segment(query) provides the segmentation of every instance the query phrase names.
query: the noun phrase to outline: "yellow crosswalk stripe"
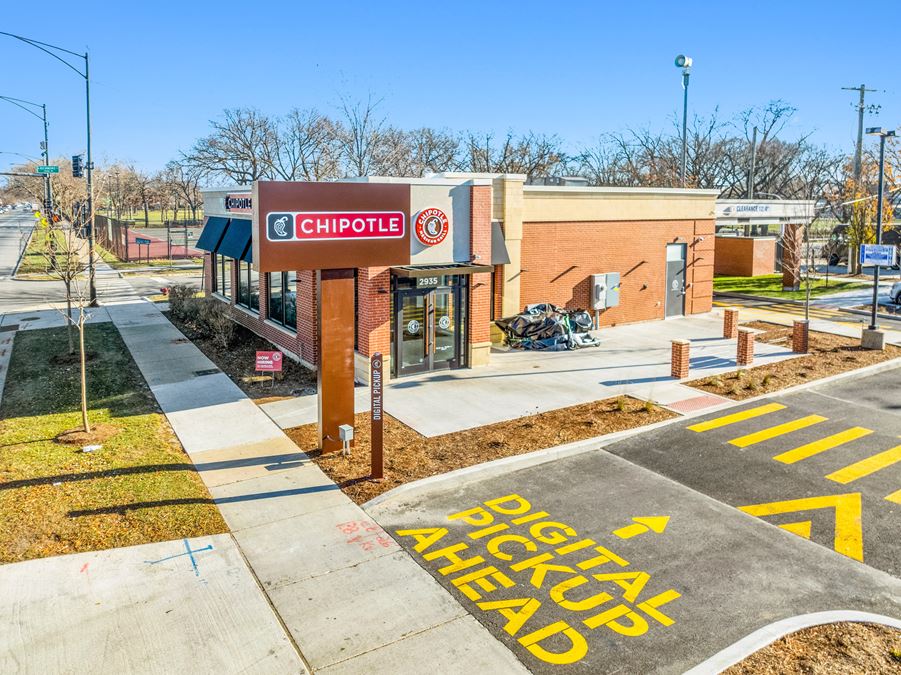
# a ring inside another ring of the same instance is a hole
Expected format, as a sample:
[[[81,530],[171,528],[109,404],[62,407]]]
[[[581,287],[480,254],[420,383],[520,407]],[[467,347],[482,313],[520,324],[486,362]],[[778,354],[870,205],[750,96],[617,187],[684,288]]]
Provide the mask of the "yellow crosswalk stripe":
[[[901,505],[901,489],[900,489],[885,497],[885,500]]]
[[[828,418],[817,415],[810,415],[798,419],[755,432],[729,441],[730,444],[743,448],[767,440],[798,430],[802,429],[827,420]]]
[[[787,406],[777,403],[771,403],[728,415],[716,418],[686,427],[690,430],[697,432],[702,432],[718,428],[780,410],[784,409]]]
[[[841,484],[846,484],[869,475],[898,462],[901,461],[901,445],[895,447],[867,458],[836,471],[826,476],[826,478]]]
[[[782,453],[773,457],[774,460],[787,464],[792,464],[843,444],[871,434],[872,430],[860,427],[855,427]]]

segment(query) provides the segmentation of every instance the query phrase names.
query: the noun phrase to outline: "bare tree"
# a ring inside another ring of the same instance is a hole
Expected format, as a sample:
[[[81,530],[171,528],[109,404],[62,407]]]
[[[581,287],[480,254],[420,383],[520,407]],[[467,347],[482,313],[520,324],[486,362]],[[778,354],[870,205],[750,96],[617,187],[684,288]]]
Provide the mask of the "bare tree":
[[[279,121],[271,144],[266,148],[269,153],[267,160],[276,176],[285,180],[298,180],[315,181],[335,179],[340,175],[341,138],[342,132],[340,124],[312,109],[302,110],[296,108],[291,110],[285,118]]]
[[[204,171],[187,161],[183,160],[173,160],[168,162],[161,178],[172,192],[178,202],[183,202],[191,212],[191,219],[196,221],[198,208],[202,205],[202,195],[200,191],[200,183],[205,177]]]
[[[339,139],[341,144],[344,163],[348,174],[354,176],[363,176],[372,175],[372,169],[383,150],[385,119],[379,116],[377,109],[382,100],[374,100],[370,94],[365,101],[352,102],[342,97],[341,110],[344,118]]]
[[[273,123],[268,117],[256,110],[245,108],[225,109],[222,121],[217,120],[211,121],[213,130],[211,134],[198,140],[183,158],[196,169],[210,173],[219,173],[240,184],[246,184],[258,179],[272,176],[272,169],[269,159],[274,154],[271,148],[275,132]]]
[[[469,132],[464,139],[465,166],[469,171],[496,173],[521,173],[530,177],[558,175],[566,165],[567,157],[563,150],[559,137],[532,133],[518,137],[509,131],[500,142],[496,142],[493,133],[476,134]]]

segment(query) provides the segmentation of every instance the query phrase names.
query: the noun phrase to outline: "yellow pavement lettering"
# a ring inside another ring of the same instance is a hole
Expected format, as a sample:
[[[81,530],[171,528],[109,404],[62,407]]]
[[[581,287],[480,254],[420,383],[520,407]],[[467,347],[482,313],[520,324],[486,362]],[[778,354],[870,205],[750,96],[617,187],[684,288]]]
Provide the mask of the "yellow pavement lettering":
[[[515,564],[510,567],[514,571],[519,572],[531,569],[532,571],[530,583],[537,588],[542,588],[545,578],[549,572],[568,573],[575,573],[574,569],[564,565],[548,564],[547,561],[553,559],[553,554],[546,553]]]
[[[571,527],[560,522],[552,521],[544,521],[531,526],[529,530],[531,536],[540,542],[553,545],[562,544],[566,542],[571,538],[577,536],[576,531]],[[546,535],[543,533],[549,529],[558,530]]]
[[[396,530],[396,535],[403,537],[412,536],[417,543],[413,546],[415,551],[421,553],[435,543],[444,537],[449,531],[445,528],[424,528],[422,529]]]
[[[741,510],[750,515],[761,517],[828,508],[834,509],[835,523],[833,548],[837,552],[859,561],[863,563],[863,543],[861,518],[862,506],[860,493],[849,493],[838,495],[828,495],[739,507]]]
[[[587,578],[581,575],[577,575],[561,582],[551,588],[549,595],[558,605],[565,609],[572,611],[583,611],[593,609],[613,599],[613,596],[606,592],[601,592],[580,600],[570,600],[565,597],[566,592],[590,582]]]
[[[901,488],[885,497],[885,500],[889,501],[896,504],[901,504]]]
[[[681,597],[681,594],[671,588],[637,605],[637,607],[659,622],[664,626],[669,626],[676,622],[675,620],[659,611],[657,608]]]
[[[455,578],[451,580],[452,584],[462,592],[469,599],[475,601],[481,600],[482,594],[471,586],[473,582],[483,591],[489,593],[497,590],[497,586],[492,582],[492,579],[505,588],[512,588],[516,583],[492,565],[478,570]]]
[[[529,652],[543,661],[557,665],[563,665],[577,662],[587,654],[588,648],[587,641],[579,632],[564,621],[557,621],[551,625],[522,637],[518,640]],[[564,636],[570,640],[570,647],[565,652],[553,652],[545,649],[539,644],[544,640],[559,634]]]
[[[509,561],[513,561],[513,556],[501,550],[501,546],[507,542],[515,542],[521,545],[528,552],[536,552],[538,548],[536,544],[526,537],[514,534],[507,534],[492,538],[486,545],[487,551],[500,560]]]
[[[764,429],[760,431],[745,435],[729,441],[729,444],[742,448],[774,438],[826,421],[828,418],[817,415],[810,415],[795,420]]]
[[[577,563],[577,567],[582,570],[588,570],[611,561],[615,562],[622,567],[628,566],[630,563],[603,546],[597,546],[594,550],[601,554],[591,558]]]
[[[464,543],[460,543],[424,554],[424,560],[431,561],[441,558],[445,558],[451,564],[441,568],[438,570],[443,576],[460,571],[464,570],[484,562],[484,558],[478,555],[468,559],[464,559],[457,555],[457,553],[468,549],[468,545]]]
[[[509,529],[509,525],[505,523],[500,523],[495,525],[484,528],[468,534],[469,538],[476,540],[505,530]]]
[[[515,636],[529,618],[533,616],[541,606],[540,601],[534,598],[520,598],[511,600],[491,601],[478,603],[478,607],[486,611],[497,610],[507,621],[503,629],[511,636]]]
[[[792,464],[844,444],[871,434],[872,430],[861,427],[853,427],[846,430],[782,453],[773,457],[774,460],[787,464]]]
[[[807,521],[803,521],[781,524],[779,527],[793,534],[809,540],[811,535],[812,525],[812,521],[808,520]]]
[[[612,531],[614,535],[622,539],[627,539],[640,534],[650,531],[659,534],[663,533],[669,520],[669,516],[652,516],[650,517],[633,517],[634,524]]]
[[[620,605],[582,621],[586,626],[592,629],[605,626],[617,633],[631,637],[637,637],[647,632],[649,626],[646,620],[639,614],[626,605]],[[621,618],[628,619],[629,623],[625,624],[620,622]]]
[[[643,589],[651,578],[649,574],[643,571],[638,571],[634,572],[627,572],[596,574],[592,575],[595,580],[600,581],[612,581],[621,587],[624,591],[623,598],[630,602],[635,602]]]
[[[867,476],[889,466],[901,461],[901,445],[895,447],[852,464],[827,475],[826,478],[841,484],[846,484]]]
[[[487,501],[485,505],[498,513],[509,515],[518,515],[526,513],[531,510],[531,506],[529,502],[517,494],[513,494]]]
[[[703,432],[724,427],[739,422],[784,409],[787,406],[777,403],[770,403],[716,418],[687,427],[690,431]]]

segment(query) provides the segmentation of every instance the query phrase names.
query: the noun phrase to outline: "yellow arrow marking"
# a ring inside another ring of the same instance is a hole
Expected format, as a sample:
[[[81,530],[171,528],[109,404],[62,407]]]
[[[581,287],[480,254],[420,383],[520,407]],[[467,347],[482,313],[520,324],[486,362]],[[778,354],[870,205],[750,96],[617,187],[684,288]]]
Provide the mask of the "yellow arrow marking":
[[[803,521],[779,525],[780,528],[809,540],[810,539],[812,526],[811,521],[807,521]]]
[[[854,427],[822,439],[779,454],[773,457],[774,460],[787,464],[792,464],[843,444],[857,439],[872,433],[872,430],[860,427]]]
[[[784,409],[787,406],[777,403],[772,403],[717,418],[689,426],[688,429],[697,432],[702,432],[718,428],[780,410]]]
[[[729,441],[729,443],[738,447],[742,448],[786,434],[798,430],[802,429],[827,420],[827,418],[817,415],[811,415],[801,418],[746,435]]]
[[[653,516],[651,517],[633,517],[633,524],[614,530],[613,534],[623,539],[627,539],[644,533],[650,530],[658,534],[663,533],[669,520],[669,516]]]
[[[743,511],[751,515],[760,517],[826,508],[833,508],[835,512],[834,545],[835,551],[859,561],[863,562],[863,549],[861,515],[862,508],[860,492],[838,495],[829,495],[738,507]],[[783,526],[783,529],[793,530]]]
[[[877,454],[845,467],[826,476],[827,479],[832,480],[841,484],[846,484],[876,472],[897,462],[901,461],[901,445]]]
[[[884,499],[897,504],[901,504],[901,489],[900,489],[885,497]]]

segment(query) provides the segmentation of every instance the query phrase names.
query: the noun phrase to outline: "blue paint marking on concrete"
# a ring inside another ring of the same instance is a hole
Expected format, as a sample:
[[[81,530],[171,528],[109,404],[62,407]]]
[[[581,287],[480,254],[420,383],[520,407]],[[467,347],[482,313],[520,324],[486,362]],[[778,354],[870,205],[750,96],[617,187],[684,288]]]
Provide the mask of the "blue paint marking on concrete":
[[[187,555],[191,562],[195,575],[199,577],[199,571],[197,562],[193,554],[195,553],[214,550],[212,544],[211,544],[199,549],[191,549],[189,541],[187,538],[183,540],[185,547],[185,552],[168,556],[158,560],[150,561],[145,561],[145,563],[153,565],[162,562]]]

